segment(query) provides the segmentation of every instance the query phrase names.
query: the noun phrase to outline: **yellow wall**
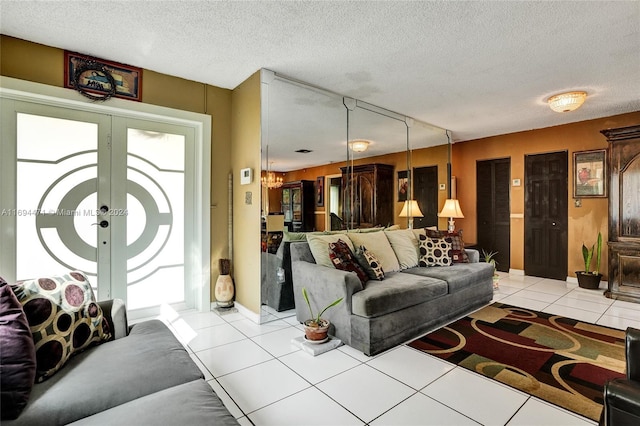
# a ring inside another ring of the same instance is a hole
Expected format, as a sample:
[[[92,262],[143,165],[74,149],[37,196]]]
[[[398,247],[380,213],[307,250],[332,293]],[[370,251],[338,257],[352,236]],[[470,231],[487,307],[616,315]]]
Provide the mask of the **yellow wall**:
[[[142,102],[183,110],[211,115],[212,119],[211,199],[211,243],[211,259],[212,273],[211,282],[215,283],[219,273],[217,260],[222,257],[228,257],[227,206],[227,177],[231,170],[231,90],[224,89],[147,70],[143,70]],[[64,50],[58,49],[2,35],[0,35],[0,75],[61,87],[64,87]]]
[[[260,268],[261,186],[260,181],[261,159],[261,139],[260,72],[258,71],[233,90],[231,106],[232,125],[231,138],[231,162],[233,173],[233,266],[236,289],[236,299],[240,304],[256,313],[260,312]],[[250,185],[240,185],[240,169],[251,168],[254,176]],[[248,193],[251,197],[251,204],[247,204],[246,199]]]
[[[462,209],[465,215],[465,219],[456,219],[456,227],[464,229],[465,241],[475,242],[477,234],[476,219],[476,161],[503,158],[511,158],[511,179],[521,179],[522,184],[519,188],[511,186],[511,214],[524,214],[524,163],[525,155],[553,152],[567,151],[569,160],[568,201],[568,276],[575,277],[575,271],[584,269],[581,251],[583,242],[590,246],[596,241],[598,231],[602,232],[603,242],[608,240],[608,199],[604,198],[591,199],[582,198],[582,207],[575,207],[573,196],[573,152],[608,147],[606,139],[599,131],[603,129],[621,127],[640,123],[640,111],[627,114],[534,130],[486,138],[454,144],[452,148],[452,174],[457,177],[457,195]],[[511,268],[524,270],[524,218],[511,218]],[[606,244],[603,248],[603,260],[601,270],[607,280],[607,252]]]

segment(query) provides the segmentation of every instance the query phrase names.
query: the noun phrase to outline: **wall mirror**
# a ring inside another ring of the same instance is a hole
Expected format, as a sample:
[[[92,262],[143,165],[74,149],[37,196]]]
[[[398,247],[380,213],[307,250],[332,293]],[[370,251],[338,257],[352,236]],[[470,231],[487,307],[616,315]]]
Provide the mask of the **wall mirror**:
[[[261,323],[295,314],[293,296],[287,287],[290,283],[290,266],[283,265],[283,259],[287,257],[288,244],[282,242],[284,230],[305,232],[356,228],[372,225],[400,225],[406,228],[406,218],[399,218],[403,203],[401,192],[403,175],[407,177],[405,191],[411,191],[412,170],[425,166],[446,172],[446,156],[432,156],[427,148],[447,145],[446,130],[441,129],[370,104],[321,89],[263,70],[261,82],[262,180],[261,203],[262,216],[261,261],[261,296],[262,302]],[[376,187],[379,183],[371,180],[371,168],[374,164],[384,175],[385,191],[378,191]],[[436,219],[436,208],[425,210],[425,223]],[[438,182],[444,180],[435,173],[435,204],[438,204]],[[353,142],[362,142],[366,147],[354,146]],[[362,198],[362,194],[369,194],[376,199]],[[413,161],[416,157],[420,159],[420,165]],[[429,220],[427,211],[434,215]]]

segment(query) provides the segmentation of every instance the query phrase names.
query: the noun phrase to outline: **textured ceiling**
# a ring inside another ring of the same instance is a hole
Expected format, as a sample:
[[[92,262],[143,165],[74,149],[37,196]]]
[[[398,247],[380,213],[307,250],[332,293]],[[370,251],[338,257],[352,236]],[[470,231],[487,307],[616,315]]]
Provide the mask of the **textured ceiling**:
[[[232,89],[260,68],[264,68],[452,130],[453,138],[457,141],[538,128],[640,110],[640,1],[590,2],[343,2],[103,1],[82,2],[62,1],[0,1],[0,30],[3,34]],[[553,113],[544,102],[551,94],[577,89],[589,92],[585,106],[571,113]]]

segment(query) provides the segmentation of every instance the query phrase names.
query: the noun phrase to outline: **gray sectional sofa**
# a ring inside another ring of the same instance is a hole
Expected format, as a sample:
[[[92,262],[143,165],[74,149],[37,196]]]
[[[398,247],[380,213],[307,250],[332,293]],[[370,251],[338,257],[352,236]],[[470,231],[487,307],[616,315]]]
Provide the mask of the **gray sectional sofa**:
[[[490,264],[479,262],[479,253],[474,250],[465,250],[469,257],[469,263],[456,263],[451,266],[419,267],[416,260],[420,255],[418,240],[419,230],[414,231],[415,240],[411,238],[411,231],[404,230],[362,234],[349,233],[311,238],[306,242],[291,243],[291,260],[297,320],[302,322],[309,318],[308,309],[302,295],[302,286],[306,288],[315,307],[323,307],[340,297],[345,298],[342,303],[328,310],[323,316],[332,322],[331,333],[348,345],[368,355],[374,355],[392,347],[406,342],[444,325],[489,303],[493,297],[492,278],[494,271]],[[337,269],[326,263],[322,250],[329,250],[322,244],[339,239],[349,239],[354,248],[364,245],[379,257],[385,273],[384,279],[380,281],[371,279],[363,284],[355,273]],[[397,264],[392,257],[395,253]]]
[[[112,310],[113,301],[99,302],[115,335],[115,339],[90,348],[70,358],[63,368],[46,381],[34,385],[27,405],[16,420],[2,420],[3,426],[24,425],[61,425],[65,424],[100,425],[112,424],[127,425],[193,425],[200,424],[223,425],[237,425],[238,423],[204,379],[202,373],[182,345],[164,323],[156,319],[136,324],[129,329],[124,308]]]

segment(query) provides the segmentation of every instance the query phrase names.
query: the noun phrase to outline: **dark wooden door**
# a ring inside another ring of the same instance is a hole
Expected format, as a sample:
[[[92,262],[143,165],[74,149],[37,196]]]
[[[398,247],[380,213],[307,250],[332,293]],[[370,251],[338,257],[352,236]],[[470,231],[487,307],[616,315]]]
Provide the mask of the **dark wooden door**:
[[[510,268],[510,158],[479,161],[477,163],[476,171],[477,185],[477,247],[480,251],[484,250],[498,253],[495,258],[498,264],[497,270],[508,272]]]
[[[415,168],[413,171],[413,196],[425,217],[419,218],[414,218],[414,228],[423,228],[429,226],[438,226],[438,170],[436,165],[427,167]]]
[[[525,266],[525,274],[535,276],[556,279],[565,280],[567,276],[567,230],[568,214],[567,210],[568,184],[568,155],[566,151],[545,154],[529,155],[525,156],[525,244],[524,248]]]

